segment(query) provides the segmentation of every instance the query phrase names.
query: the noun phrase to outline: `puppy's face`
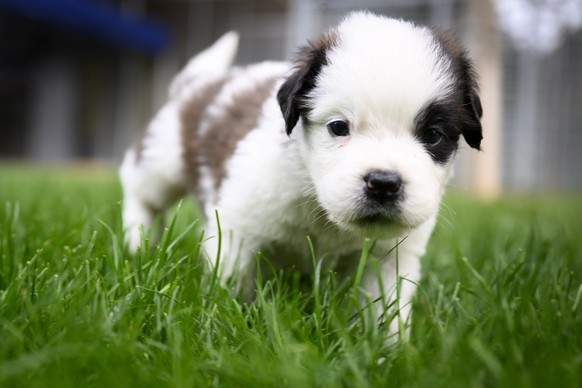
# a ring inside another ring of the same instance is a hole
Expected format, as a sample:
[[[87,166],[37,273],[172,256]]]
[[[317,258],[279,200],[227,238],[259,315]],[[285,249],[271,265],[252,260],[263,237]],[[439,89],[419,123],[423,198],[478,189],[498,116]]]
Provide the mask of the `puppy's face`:
[[[372,237],[386,237],[420,225],[436,214],[444,186],[448,180],[451,163],[461,137],[473,148],[479,148],[482,136],[480,122],[481,110],[472,68],[462,49],[450,36],[404,22],[357,12],[345,19],[339,26],[305,49],[295,71],[281,87],[278,96],[289,134],[295,130],[301,145],[302,154],[320,203],[327,213],[328,218],[341,228]]]

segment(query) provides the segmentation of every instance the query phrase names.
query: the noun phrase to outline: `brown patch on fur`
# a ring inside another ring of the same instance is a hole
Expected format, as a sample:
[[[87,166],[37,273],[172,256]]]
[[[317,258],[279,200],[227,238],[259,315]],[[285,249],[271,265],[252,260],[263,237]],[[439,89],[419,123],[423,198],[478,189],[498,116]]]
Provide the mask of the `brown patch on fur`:
[[[218,188],[227,174],[225,164],[235,150],[238,142],[256,126],[260,117],[265,100],[269,97],[278,78],[277,77],[269,78],[259,81],[253,88],[236,92],[228,105],[217,107],[225,113],[220,117],[212,117],[203,135],[199,131],[200,123],[208,118],[206,112],[229,79],[228,75],[227,77],[204,86],[182,105],[180,119],[182,126],[182,138],[184,146],[184,158],[189,181],[193,188],[199,184],[201,164],[208,167],[214,178],[216,188]]]
[[[226,162],[234,152],[239,141],[257,126],[265,100],[269,97],[278,78],[274,77],[262,80],[251,89],[239,91],[232,96],[231,103],[220,108],[224,111],[224,116],[212,121],[204,137],[200,138],[200,150],[203,154],[206,166],[208,166],[214,178],[216,188],[218,188],[227,174],[225,166]]]
[[[200,162],[199,158],[202,147],[204,146],[202,141],[199,137],[199,126],[202,119],[207,108],[222,88],[226,79],[220,79],[204,86],[190,97],[181,107],[180,116],[180,120],[182,128],[182,140],[184,148],[184,153],[183,155],[190,184],[196,186],[199,179]]]

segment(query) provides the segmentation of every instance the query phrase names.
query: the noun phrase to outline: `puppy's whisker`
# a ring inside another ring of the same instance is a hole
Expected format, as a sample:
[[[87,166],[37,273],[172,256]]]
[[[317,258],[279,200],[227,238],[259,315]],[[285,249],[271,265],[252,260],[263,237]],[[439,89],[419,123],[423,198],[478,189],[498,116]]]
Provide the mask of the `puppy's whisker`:
[[[300,207],[304,206],[307,207],[317,202],[317,199],[314,197],[306,197],[306,198],[303,202],[299,202],[296,207]]]
[[[319,208],[314,215],[314,219],[311,221],[311,225],[314,225],[323,218],[327,216],[327,212],[324,209],[320,208]],[[326,221],[329,222],[329,221],[330,220]],[[316,210],[315,208],[314,210]]]
[[[325,215],[325,210],[315,207],[308,213],[307,218],[309,219],[313,219],[311,224],[315,224],[315,222]]]
[[[456,215],[454,209],[451,208],[445,200],[444,199],[441,203],[441,207],[443,211],[439,211],[437,216],[439,221],[440,221],[449,227],[452,227],[453,225],[452,219],[450,219],[446,216],[450,215],[453,219]]]
[[[316,189],[316,188],[312,186],[313,187],[308,187],[302,190],[301,195],[308,198],[311,197],[315,198],[317,194]]]
[[[323,224],[322,230],[329,230],[337,226],[334,222],[328,219],[324,225]]]

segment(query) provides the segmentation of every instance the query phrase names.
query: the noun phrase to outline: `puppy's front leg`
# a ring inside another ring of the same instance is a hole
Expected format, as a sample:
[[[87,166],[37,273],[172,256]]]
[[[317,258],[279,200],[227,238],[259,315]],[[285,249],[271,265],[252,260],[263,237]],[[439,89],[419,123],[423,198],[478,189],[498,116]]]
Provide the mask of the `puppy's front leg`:
[[[400,333],[400,323],[410,324],[412,302],[420,276],[420,262],[417,254],[404,250],[395,249],[383,260],[377,260],[375,266],[371,263],[363,278],[363,286],[371,300],[375,301],[375,308],[379,322],[389,322],[391,333]]]
[[[241,234],[227,225],[221,224],[214,220],[206,227],[205,234],[206,236],[203,248],[207,259],[211,267],[211,271],[216,271],[223,285],[230,279],[234,281],[235,291],[246,295],[249,287],[252,287],[251,271],[252,261],[255,254],[254,245],[245,242]]]

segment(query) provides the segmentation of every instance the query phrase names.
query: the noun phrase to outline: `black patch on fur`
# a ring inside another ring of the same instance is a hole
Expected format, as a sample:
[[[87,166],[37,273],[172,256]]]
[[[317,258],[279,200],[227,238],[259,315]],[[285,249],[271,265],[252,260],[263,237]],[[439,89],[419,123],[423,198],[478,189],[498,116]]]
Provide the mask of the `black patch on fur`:
[[[335,31],[331,30],[323,35],[320,39],[307,45],[301,49],[294,71],[281,86],[277,94],[277,99],[281,109],[286,125],[286,134],[290,134],[300,118],[304,119],[309,111],[306,99],[308,94],[316,85],[317,78],[320,73],[322,68],[328,64],[327,51],[337,43],[337,35]]]
[[[444,107],[451,110],[446,116],[450,116],[454,115],[454,125],[460,132],[467,142],[471,147],[479,150],[483,136],[482,133],[482,128],[480,120],[483,113],[481,103],[478,94],[478,89],[476,73],[466,51],[452,34],[438,29],[431,29],[435,38],[442,50],[442,54],[450,61],[451,68],[455,81],[455,92],[441,103],[441,112]]]
[[[446,164],[454,154],[458,147],[458,142],[462,132],[458,116],[458,111],[453,107],[449,106],[447,102],[432,102],[419,113],[415,119],[415,135],[420,142],[422,142],[434,161],[440,164]],[[427,132],[432,128],[438,128],[440,132],[444,135],[437,144],[428,144],[423,141]]]

